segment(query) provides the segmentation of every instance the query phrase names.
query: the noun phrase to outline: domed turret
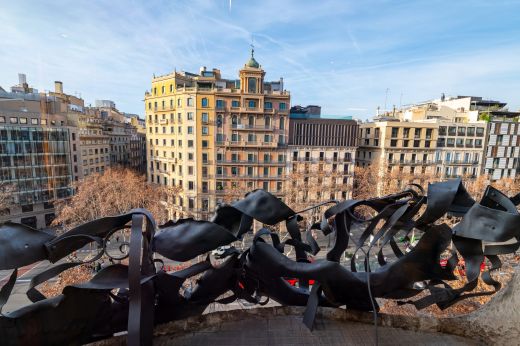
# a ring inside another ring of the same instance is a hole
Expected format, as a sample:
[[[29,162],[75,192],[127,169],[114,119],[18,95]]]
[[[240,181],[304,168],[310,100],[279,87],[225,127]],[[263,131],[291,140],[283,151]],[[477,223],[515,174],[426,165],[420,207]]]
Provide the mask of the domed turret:
[[[251,51],[251,57],[247,63],[246,64],[247,67],[258,68],[260,67],[259,63],[255,60],[254,55],[254,48],[252,48]]]

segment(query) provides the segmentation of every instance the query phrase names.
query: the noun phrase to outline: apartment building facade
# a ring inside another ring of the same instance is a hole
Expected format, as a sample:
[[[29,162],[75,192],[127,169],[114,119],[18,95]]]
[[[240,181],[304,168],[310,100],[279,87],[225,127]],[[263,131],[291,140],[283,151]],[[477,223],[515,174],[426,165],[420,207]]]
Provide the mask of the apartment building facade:
[[[365,166],[378,163],[381,173],[388,172],[396,172],[414,174],[434,174],[436,145],[438,134],[438,125],[433,122],[410,122],[400,121],[396,119],[382,118],[370,123],[366,123],[360,124],[360,141],[357,155],[356,164],[360,166]]]
[[[287,165],[288,177],[285,187],[287,202],[304,205],[315,204],[329,200],[342,200],[352,198],[354,164],[356,157],[358,125],[356,121],[335,119],[291,119],[289,126],[289,143],[287,155],[288,159]]]
[[[475,178],[482,174],[488,175],[492,181],[505,177],[514,178],[519,174],[518,121],[520,113],[507,110],[506,103],[494,100],[486,100],[481,97],[467,96],[460,96],[447,98],[443,95],[440,100],[434,100],[410,106],[395,113],[390,117],[386,114],[386,119],[396,122],[402,122],[416,124],[427,122],[438,127],[438,135],[434,160],[431,162],[435,170],[435,174],[440,178],[451,178],[458,177]],[[366,156],[364,146],[373,143],[369,132],[361,132],[361,146],[359,158],[362,165]],[[362,127],[371,127],[371,125],[363,125]]]
[[[520,175],[520,112],[496,112],[491,115],[491,120],[488,125],[488,140],[486,144],[485,151],[484,172],[493,180],[497,180],[503,178],[514,178]]]
[[[24,75],[20,75],[20,83],[12,88],[10,92],[0,91],[0,183],[4,186],[8,186],[12,199],[11,203],[7,209],[0,214],[0,222],[9,220],[23,223],[35,228],[40,228],[50,225],[54,217],[54,201],[70,197],[73,192],[71,186],[73,178],[73,149],[71,145],[74,131],[68,126],[66,116],[59,114],[60,102],[56,97],[40,93],[33,88],[29,88]]]
[[[147,137],[148,176],[149,182],[174,187],[180,191],[174,201],[175,208],[170,216],[174,218],[192,215],[199,218],[208,218],[217,205],[242,196],[246,191],[261,188],[279,195],[283,195],[283,177],[285,173],[285,159],[287,144],[290,95],[283,88],[283,80],[272,82],[264,82],[265,72],[251,53],[251,57],[239,72],[239,78],[234,80],[222,78],[219,69],[208,70],[204,67],[198,73],[176,72],[163,76],[153,78],[151,91],[145,94]]]
[[[475,178],[481,175],[484,151],[487,132],[487,124],[483,121],[479,122],[442,122],[438,123],[438,132],[437,149],[435,154],[436,176],[443,178],[465,177],[467,179]]]
[[[144,173],[146,164],[144,152],[145,138],[144,129],[138,133],[137,128],[129,124],[117,122],[115,118],[104,118],[92,113],[84,105],[83,99],[63,92],[63,82],[56,81],[54,91],[41,93],[28,85],[25,75],[19,74],[19,84],[12,87],[10,93],[0,88],[0,184],[7,185],[13,189],[13,200],[7,211],[0,214],[0,222],[9,220],[23,223],[36,228],[42,228],[50,225],[54,217],[54,201],[71,197],[73,193],[72,182],[81,180],[85,176],[98,172],[103,172],[106,167],[113,165],[112,158],[117,165],[122,161],[117,155],[124,152],[127,166]],[[122,128],[125,132],[117,131],[110,131],[112,127]],[[125,136],[125,140],[114,140],[117,137]],[[118,146],[124,147],[124,150],[117,150]],[[136,160],[128,160],[133,156]]]

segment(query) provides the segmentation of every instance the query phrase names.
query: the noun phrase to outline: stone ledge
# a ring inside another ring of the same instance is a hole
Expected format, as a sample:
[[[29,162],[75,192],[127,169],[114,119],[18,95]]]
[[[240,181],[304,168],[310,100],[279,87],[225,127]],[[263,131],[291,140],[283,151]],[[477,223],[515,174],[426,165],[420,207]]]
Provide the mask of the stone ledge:
[[[491,301],[480,309],[469,314],[453,317],[441,318],[425,316],[413,316],[378,314],[378,326],[385,330],[397,329],[413,332],[435,334],[424,334],[426,338],[434,339],[432,335],[445,336],[455,336],[450,341],[457,343],[475,343],[509,345],[517,345],[520,338],[520,267],[517,267],[509,284],[494,296]],[[168,344],[165,340],[170,340],[196,334],[200,332],[207,335],[221,331],[221,325],[228,323],[242,323],[249,320],[262,321],[268,321],[281,316],[288,316],[294,321],[298,321],[300,325],[291,327],[301,332],[305,327],[302,322],[305,307],[276,306],[270,307],[218,311],[177,321],[166,323],[155,327],[154,338],[160,344]],[[325,321],[341,322],[345,324],[355,324],[354,328],[362,328],[366,334],[373,323],[373,314],[369,312],[321,307],[317,310],[316,325],[321,324]],[[93,345],[126,345],[126,334],[94,343]]]

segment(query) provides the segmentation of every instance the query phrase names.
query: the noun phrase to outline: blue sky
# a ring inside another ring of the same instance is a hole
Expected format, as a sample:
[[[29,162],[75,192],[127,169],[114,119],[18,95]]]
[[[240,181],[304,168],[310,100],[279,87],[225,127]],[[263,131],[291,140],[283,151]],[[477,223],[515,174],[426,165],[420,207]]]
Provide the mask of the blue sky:
[[[323,114],[350,115],[360,118],[371,117],[378,106],[384,107],[386,90],[388,89],[387,108],[439,97],[443,91],[447,95],[474,95],[503,100],[514,110],[520,109],[520,1],[340,1],[264,0],[108,1],[20,1],[0,0],[0,85],[6,89],[17,82],[17,72],[25,72],[31,85],[41,90],[53,89],[53,80],[63,80],[65,92],[81,94],[87,104],[97,99],[112,99],[122,111],[143,114],[143,96],[153,74],[165,74],[175,69],[196,72],[200,66],[219,67],[225,77],[234,78],[249,56],[249,44],[254,40],[256,57],[266,71],[266,80],[284,77],[286,89],[291,91],[293,104],[321,104]]]

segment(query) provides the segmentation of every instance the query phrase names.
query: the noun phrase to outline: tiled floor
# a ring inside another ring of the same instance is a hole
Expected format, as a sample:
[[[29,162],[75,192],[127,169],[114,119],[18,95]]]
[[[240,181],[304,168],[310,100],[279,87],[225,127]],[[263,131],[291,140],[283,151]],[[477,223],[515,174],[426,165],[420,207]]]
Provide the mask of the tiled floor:
[[[266,318],[252,317],[238,321],[224,322],[207,330],[202,329],[196,332],[182,335],[156,337],[153,345],[206,345],[215,346],[224,345],[228,346],[241,345],[296,345],[300,346],[309,345],[375,345],[374,327],[371,325],[353,322],[340,322],[332,320],[317,320],[313,332],[309,331],[303,324],[300,316],[275,316]],[[379,345],[474,345],[472,341],[460,337],[443,334],[408,331],[396,328],[378,327]]]

